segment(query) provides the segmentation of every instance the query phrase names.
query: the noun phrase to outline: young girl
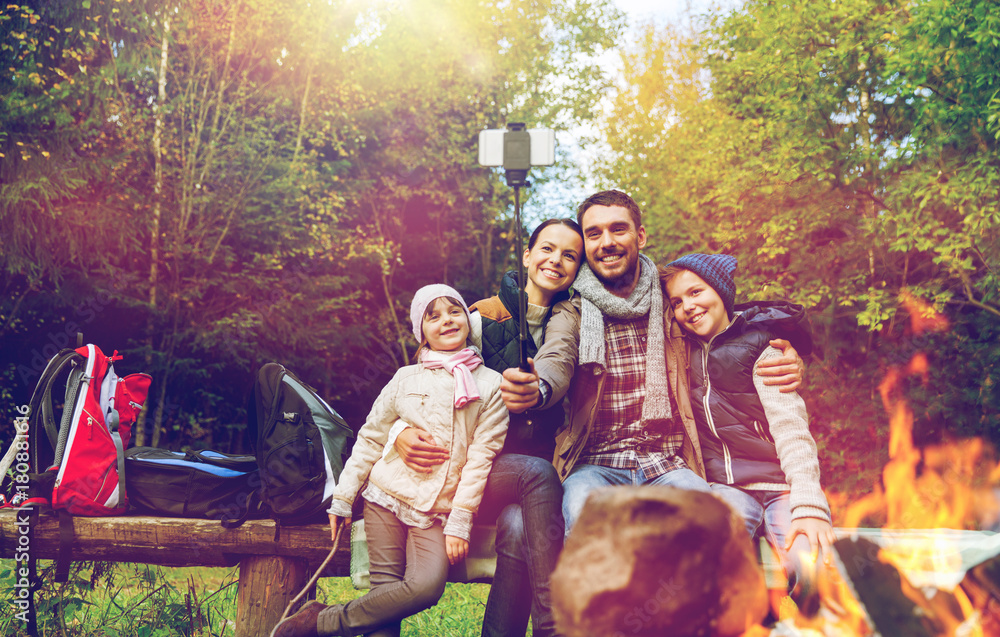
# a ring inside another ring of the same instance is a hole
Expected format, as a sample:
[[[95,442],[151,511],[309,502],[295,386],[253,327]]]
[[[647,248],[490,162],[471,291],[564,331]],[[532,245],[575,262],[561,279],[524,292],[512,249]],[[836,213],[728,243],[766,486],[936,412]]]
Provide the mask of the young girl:
[[[443,284],[421,287],[414,296],[410,312],[414,335],[421,342],[417,364],[401,368],[378,396],[340,477],[329,513],[333,531],[342,520],[348,525],[354,500],[360,491],[365,501],[364,517],[369,548],[372,590],[364,596],[345,604],[327,606],[313,602],[277,626],[271,637],[399,635],[401,620],[436,604],[444,590],[448,566],[465,558],[471,528],[495,454],[502,448],[509,418],[500,393],[501,375],[483,365],[477,353],[466,345],[469,332],[469,311],[458,292]],[[395,454],[383,454],[390,427],[399,418],[433,436],[450,454],[448,460],[424,474],[412,470]]]
[[[805,403],[796,392],[783,393],[764,384],[753,370],[757,362],[780,353],[769,345],[774,329],[794,330],[802,316],[802,307],[783,303],[747,303],[734,312],[736,258],[728,255],[689,254],[669,264],[661,271],[661,281],[678,324],[687,332],[693,345],[690,370],[691,395],[707,476],[713,491],[743,517],[752,538],[763,533],[780,558],[792,584],[806,576],[798,559],[802,552],[829,551],[834,540],[829,506],[822,490],[816,445],[809,431]]]

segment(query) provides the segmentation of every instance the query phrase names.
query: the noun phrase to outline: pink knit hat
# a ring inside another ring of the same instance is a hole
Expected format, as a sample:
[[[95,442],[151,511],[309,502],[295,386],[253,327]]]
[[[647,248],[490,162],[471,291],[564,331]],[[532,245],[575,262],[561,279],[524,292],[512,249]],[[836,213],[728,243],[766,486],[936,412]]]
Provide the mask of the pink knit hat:
[[[427,309],[438,297],[449,297],[458,301],[465,312],[467,320],[469,319],[469,310],[462,296],[453,288],[444,284],[432,284],[420,288],[415,294],[411,303],[410,316],[414,335],[418,342],[422,342],[422,322],[423,316]]]

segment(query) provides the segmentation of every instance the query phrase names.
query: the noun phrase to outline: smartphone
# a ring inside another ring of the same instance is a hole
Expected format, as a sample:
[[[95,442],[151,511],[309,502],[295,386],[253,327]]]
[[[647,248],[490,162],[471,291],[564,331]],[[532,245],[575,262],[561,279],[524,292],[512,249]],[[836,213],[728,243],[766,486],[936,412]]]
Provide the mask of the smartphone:
[[[479,155],[479,164],[483,166],[503,166],[505,145],[504,140],[507,129],[489,129],[480,131],[478,147]],[[555,163],[555,132],[549,129],[537,129],[527,129],[530,137],[530,166],[547,166]]]

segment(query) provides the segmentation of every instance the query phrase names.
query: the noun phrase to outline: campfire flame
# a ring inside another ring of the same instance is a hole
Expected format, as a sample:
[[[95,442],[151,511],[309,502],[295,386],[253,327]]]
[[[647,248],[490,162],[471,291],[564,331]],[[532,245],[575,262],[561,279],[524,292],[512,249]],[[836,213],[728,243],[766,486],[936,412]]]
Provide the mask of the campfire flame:
[[[980,620],[981,599],[974,603],[960,585],[949,591],[932,590],[927,583],[920,581],[919,574],[952,573],[962,571],[961,556],[952,546],[954,530],[970,528],[986,500],[996,509],[996,499],[975,484],[983,479],[984,443],[980,440],[969,440],[918,448],[913,441],[914,413],[904,397],[903,383],[913,377],[926,384],[930,365],[925,354],[917,352],[906,365],[889,369],[878,390],[890,419],[889,460],[882,472],[882,482],[873,488],[873,492],[850,505],[845,513],[843,527],[860,528],[873,517],[884,516],[886,530],[925,529],[928,539],[903,548],[880,549],[876,559],[896,568],[901,574],[902,593],[931,618],[940,630],[939,635],[977,637],[985,635]],[[833,636],[867,637],[876,633],[845,574],[840,569],[822,568],[819,583],[821,609],[817,616],[810,618],[798,613],[793,604],[789,614],[782,608],[782,624],[793,630],[776,630],[770,635]],[[930,306],[912,296],[905,296],[902,303],[910,315],[910,328],[913,334],[948,329],[948,321]],[[989,471],[988,484],[1000,482],[1000,464]],[[758,637],[759,633],[747,632],[746,636]]]
[[[867,615],[847,580],[836,570],[824,564],[815,564],[821,576],[817,579],[818,591],[821,601],[821,611],[813,618],[800,613],[790,600],[782,607],[782,621],[795,633],[780,633],[781,635],[794,634],[803,637],[825,637],[842,636],[869,637],[873,632],[867,621]],[[814,562],[816,557],[809,556]]]

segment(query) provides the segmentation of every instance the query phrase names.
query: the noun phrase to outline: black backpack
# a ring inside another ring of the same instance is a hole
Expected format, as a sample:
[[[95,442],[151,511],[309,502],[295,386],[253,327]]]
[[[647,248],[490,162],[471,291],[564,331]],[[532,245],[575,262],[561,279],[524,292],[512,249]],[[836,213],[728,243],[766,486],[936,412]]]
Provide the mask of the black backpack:
[[[258,371],[252,398],[248,407],[249,431],[260,472],[260,496],[271,517],[281,522],[295,524],[325,520],[333,490],[343,468],[346,443],[354,434],[347,424],[313,389],[284,367],[276,363],[267,363]]]
[[[125,469],[130,505],[137,513],[220,520],[227,529],[239,525],[246,519],[259,516],[253,497],[261,485],[256,459],[253,455],[236,455],[207,450],[182,452],[149,447],[136,447],[126,451]]]

